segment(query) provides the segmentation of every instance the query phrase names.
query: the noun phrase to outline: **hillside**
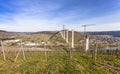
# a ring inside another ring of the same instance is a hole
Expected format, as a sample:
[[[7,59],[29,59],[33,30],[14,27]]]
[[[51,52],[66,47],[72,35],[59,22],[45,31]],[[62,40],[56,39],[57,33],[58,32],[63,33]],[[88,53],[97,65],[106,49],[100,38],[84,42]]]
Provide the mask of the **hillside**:
[[[59,32],[60,31],[44,31],[40,32],[36,32],[31,34],[27,34],[19,37],[17,38],[21,38],[25,41],[39,42],[46,41],[52,43],[50,44],[62,43],[66,43],[66,41],[64,40]],[[80,40],[83,39],[83,35],[82,35],[78,32],[75,31],[74,35],[75,33],[75,42],[76,44],[79,43]],[[71,31],[69,31],[69,42],[71,42]]]
[[[22,33],[18,32],[10,32],[2,30],[0,30],[0,39],[3,39],[14,38],[14,37],[22,35]]]
[[[57,32],[58,31],[41,31],[32,33],[33,34],[53,34]]]

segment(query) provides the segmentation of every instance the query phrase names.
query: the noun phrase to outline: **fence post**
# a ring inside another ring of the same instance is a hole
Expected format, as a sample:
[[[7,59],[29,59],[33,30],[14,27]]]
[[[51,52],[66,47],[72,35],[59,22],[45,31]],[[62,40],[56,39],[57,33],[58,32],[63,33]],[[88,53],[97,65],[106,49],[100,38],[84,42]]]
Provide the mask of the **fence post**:
[[[47,57],[47,52],[46,47],[46,43],[44,43],[44,47],[45,55],[46,62],[48,58]]]
[[[23,56],[24,61],[26,58],[25,59],[25,54],[23,48],[22,41],[21,39],[20,44],[21,48],[19,50],[15,59],[15,63],[19,55],[21,50],[22,50]]]
[[[25,53],[24,48],[23,50],[23,46],[22,39],[20,43],[23,56],[23,59],[26,60]]]
[[[6,61],[6,57],[4,49],[2,40],[0,40],[2,51],[4,59],[4,61]]]
[[[96,41],[96,46],[95,51],[94,60],[96,60],[97,54],[98,46],[97,39]]]

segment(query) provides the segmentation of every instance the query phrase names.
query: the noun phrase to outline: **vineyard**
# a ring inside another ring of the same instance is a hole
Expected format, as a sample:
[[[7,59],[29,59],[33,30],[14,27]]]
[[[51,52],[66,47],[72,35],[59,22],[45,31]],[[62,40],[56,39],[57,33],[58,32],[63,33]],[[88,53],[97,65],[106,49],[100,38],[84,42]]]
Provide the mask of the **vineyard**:
[[[0,0],[0,74],[120,74],[120,0]]]
[[[112,43],[111,45],[105,44],[92,44],[90,45],[90,49],[87,51],[84,50],[84,43],[80,44],[79,41],[80,40],[82,39],[82,35],[78,34],[80,33],[75,32],[75,47],[73,48],[71,48],[71,44],[65,42],[59,33],[57,34],[49,35],[51,34],[38,34],[21,36],[17,38],[15,38],[16,40],[11,40],[12,41],[19,41],[17,42],[9,42],[10,40],[6,41],[1,41],[1,46],[0,51],[1,49],[0,56],[0,73],[3,74],[119,74],[120,72],[120,49],[119,44],[115,44],[114,47]],[[68,34],[71,36],[72,32]],[[18,40],[16,39],[21,39],[23,40]],[[48,43],[46,42],[48,39]],[[29,45],[32,44],[32,46]]]
[[[70,52],[72,51],[57,52],[53,51],[49,52],[47,51],[35,52],[30,51],[25,53],[26,57],[26,60],[23,60],[23,57],[21,52],[19,57],[17,61],[14,61],[16,54],[12,52],[8,52],[6,56],[7,61],[5,61],[4,62],[3,57],[1,54],[0,65],[0,73],[3,74],[119,74],[120,72],[120,56],[116,57],[116,55],[104,54],[97,54],[95,59],[93,55],[94,55],[94,53],[88,52]]]

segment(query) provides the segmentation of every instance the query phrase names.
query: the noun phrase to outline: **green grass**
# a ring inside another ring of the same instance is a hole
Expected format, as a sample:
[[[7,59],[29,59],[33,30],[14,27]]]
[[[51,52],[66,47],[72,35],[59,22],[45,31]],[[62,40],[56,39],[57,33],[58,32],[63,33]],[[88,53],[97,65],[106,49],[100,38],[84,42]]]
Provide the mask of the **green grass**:
[[[105,66],[108,65],[114,67],[112,68],[116,67],[120,68],[120,59],[115,57],[116,56],[111,56],[111,59],[109,56],[105,55],[98,55],[96,61],[92,59],[92,55],[87,53],[73,52],[72,53],[72,58],[69,58],[69,56],[67,52],[47,52],[47,61],[45,58],[45,53],[43,52],[27,52],[26,55],[26,60],[23,60],[22,55],[21,53],[16,62],[14,62],[14,60],[15,56],[12,54],[7,55],[7,61],[4,61],[2,56],[0,56],[0,74],[110,74],[120,72],[117,70],[115,71],[111,70]],[[102,65],[98,63],[104,63],[105,65]]]

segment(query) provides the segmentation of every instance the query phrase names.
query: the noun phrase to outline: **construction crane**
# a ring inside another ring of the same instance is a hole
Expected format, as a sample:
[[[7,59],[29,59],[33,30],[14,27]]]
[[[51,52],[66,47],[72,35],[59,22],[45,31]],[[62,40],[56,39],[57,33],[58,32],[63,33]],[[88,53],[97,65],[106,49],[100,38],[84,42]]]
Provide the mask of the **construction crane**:
[[[86,37],[87,39],[86,31],[86,27],[89,26],[96,25],[94,24],[86,24],[81,26],[84,28],[84,50],[86,47]]]

